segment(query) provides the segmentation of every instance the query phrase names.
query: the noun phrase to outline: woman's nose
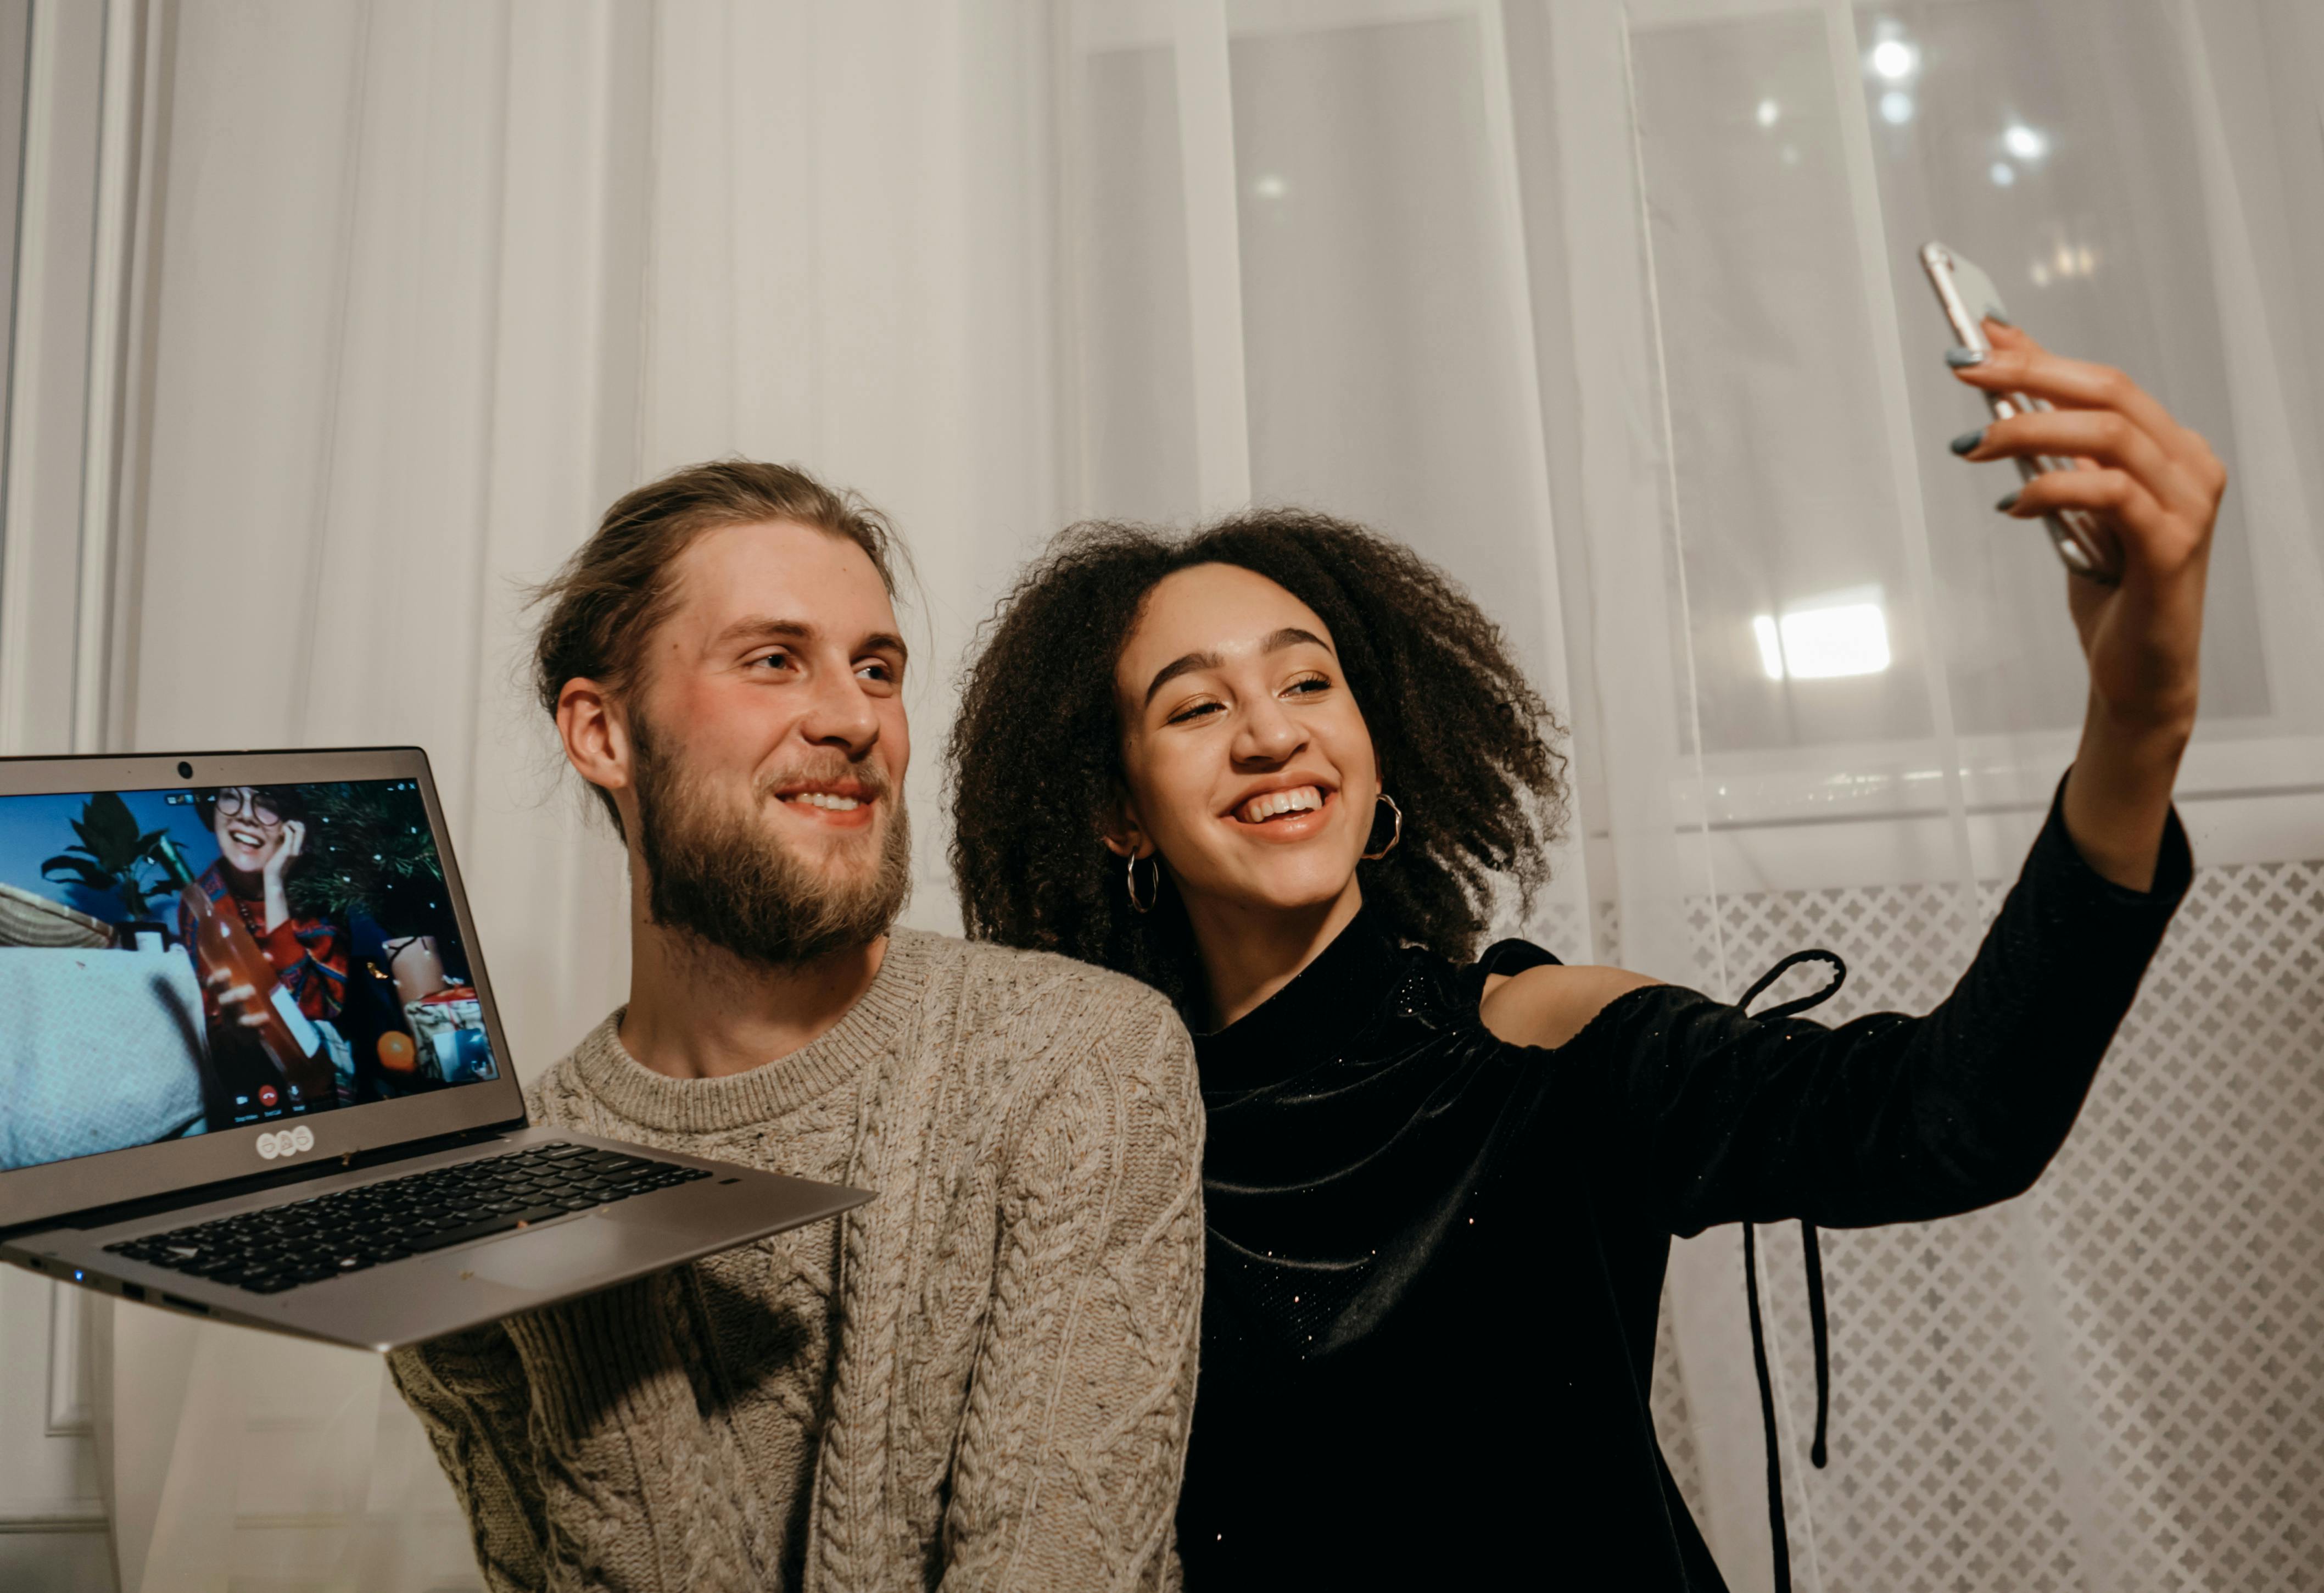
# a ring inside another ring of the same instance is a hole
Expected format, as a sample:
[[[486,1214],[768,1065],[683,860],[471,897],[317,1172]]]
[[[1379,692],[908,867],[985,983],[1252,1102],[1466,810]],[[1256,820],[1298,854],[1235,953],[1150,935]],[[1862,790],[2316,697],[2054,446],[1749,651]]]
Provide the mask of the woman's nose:
[[[1238,762],[1281,763],[1293,755],[1305,744],[1303,733],[1291,718],[1270,697],[1246,713],[1233,751]]]

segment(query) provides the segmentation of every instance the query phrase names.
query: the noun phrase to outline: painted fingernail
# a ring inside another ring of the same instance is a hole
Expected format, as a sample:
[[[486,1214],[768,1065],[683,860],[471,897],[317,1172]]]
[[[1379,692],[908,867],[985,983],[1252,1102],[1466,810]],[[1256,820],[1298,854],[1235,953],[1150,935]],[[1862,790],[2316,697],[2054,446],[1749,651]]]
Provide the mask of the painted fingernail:
[[[1995,505],[1996,512],[2006,514],[2011,512],[2019,501],[2021,495],[2019,492],[2013,491],[1998,500]]]
[[[1994,321],[2003,326],[2014,328],[2015,324],[1998,305],[1989,304],[1984,310],[1984,319]]]
[[[1944,356],[1947,365],[1956,370],[1983,364],[1988,357],[1987,351],[1961,347],[1956,347],[1947,350]]]
[[[1951,451],[1960,456],[1966,456],[1974,451],[1981,443],[1985,435],[1985,430],[1981,428],[1965,432],[1952,440],[1949,445]]]

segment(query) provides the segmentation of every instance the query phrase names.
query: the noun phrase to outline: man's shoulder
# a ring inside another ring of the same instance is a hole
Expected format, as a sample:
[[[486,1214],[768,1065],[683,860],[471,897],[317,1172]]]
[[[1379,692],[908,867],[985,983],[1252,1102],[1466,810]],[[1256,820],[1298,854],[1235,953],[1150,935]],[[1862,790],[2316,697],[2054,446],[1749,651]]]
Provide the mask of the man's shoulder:
[[[622,1009],[617,1008],[575,1046],[527,1083],[522,1092],[529,1120],[535,1125],[586,1130],[588,1115],[586,1104],[592,1094],[584,1076],[592,1056],[609,1045],[617,1047],[619,1025]]]
[[[1184,1029],[1175,1007],[1160,991],[1129,976],[1058,954],[1015,948],[926,931],[899,930],[898,937],[910,936],[913,950],[938,968],[949,968],[957,981],[963,1005],[981,1025],[1028,1026],[1049,1032],[1069,1029],[1113,1034],[1153,1034],[1157,1029],[1183,1036]]]

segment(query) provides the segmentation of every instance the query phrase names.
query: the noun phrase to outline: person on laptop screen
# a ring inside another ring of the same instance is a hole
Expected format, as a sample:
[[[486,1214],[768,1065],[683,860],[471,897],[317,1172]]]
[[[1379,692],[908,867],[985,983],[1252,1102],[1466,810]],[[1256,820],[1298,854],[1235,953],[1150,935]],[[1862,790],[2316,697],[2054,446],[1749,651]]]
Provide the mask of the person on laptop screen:
[[[94,792],[0,798],[0,1172],[430,1090],[496,1076],[417,789],[403,782]]]
[[[903,790],[909,747],[889,530],[875,511],[796,470],[735,460],[686,468],[623,497],[544,592],[535,681],[573,766],[594,790],[629,851],[632,969],[629,999],[528,1092],[530,1121],[879,1191],[844,1216],[390,1357],[464,1504],[493,1588],[739,1589],[801,1585],[892,1587],[945,1580],[1066,1589],[1176,1586],[1172,1519],[1194,1395],[1201,1270],[1200,1114],[1188,1035],[1158,992],[1085,964],[894,927],[911,880]]]

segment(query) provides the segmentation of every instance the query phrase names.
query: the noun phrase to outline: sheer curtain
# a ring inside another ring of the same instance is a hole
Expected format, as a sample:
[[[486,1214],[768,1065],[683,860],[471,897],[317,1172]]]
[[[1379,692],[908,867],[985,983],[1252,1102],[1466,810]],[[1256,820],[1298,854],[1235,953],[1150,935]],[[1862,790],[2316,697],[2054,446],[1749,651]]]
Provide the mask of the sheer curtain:
[[[1614,961],[1731,996],[1784,950],[1829,944],[1852,965],[1841,1013],[1941,999],[2015,866],[2071,749],[2080,680],[2047,546],[1986,508],[2006,484],[1942,449],[1981,412],[1947,380],[1913,249],[1938,236],[1985,264],[2038,335],[2132,369],[2216,442],[2236,473],[2213,586],[2204,726],[2182,783],[2200,880],[2064,1156],[2031,1196],[1957,1222],[1831,1237],[1832,1462],[1807,1468],[1808,1346],[1794,1238],[1764,1246],[1799,1587],[2296,1588],[2324,1573],[2324,726],[2318,658],[2324,322],[2303,287],[2324,274],[2324,25],[2301,0],[1095,0],[850,8],[703,1],[368,5],[143,7],[148,125],[131,293],[106,746],[420,743],[431,750],[519,1057],[537,1072],[621,996],[620,857],[570,792],[521,683],[521,598],[620,489],[674,463],[733,451],[805,462],[891,510],[918,557],[919,923],[952,928],[934,753],[970,630],[1047,532],[1087,514],[1181,522],[1254,499],[1317,504],[1402,534],[1468,583],[1572,722],[1576,819],[1529,932],[1567,959]],[[474,1579],[451,1500],[375,1360],[120,1310],[97,1357],[123,1586],[452,1587]],[[1678,1247],[1654,1394],[1665,1447],[1735,1588],[1767,1586],[1763,1463],[1733,1231]]]

